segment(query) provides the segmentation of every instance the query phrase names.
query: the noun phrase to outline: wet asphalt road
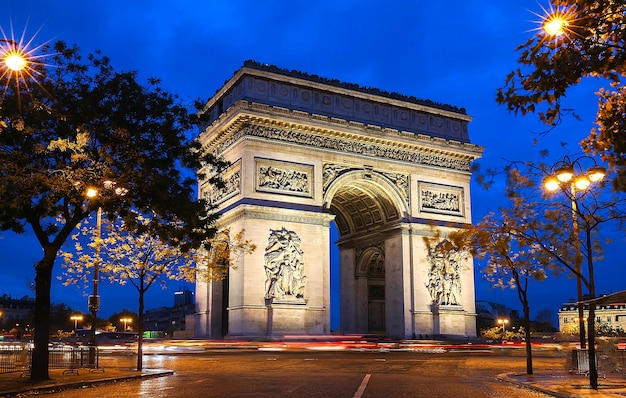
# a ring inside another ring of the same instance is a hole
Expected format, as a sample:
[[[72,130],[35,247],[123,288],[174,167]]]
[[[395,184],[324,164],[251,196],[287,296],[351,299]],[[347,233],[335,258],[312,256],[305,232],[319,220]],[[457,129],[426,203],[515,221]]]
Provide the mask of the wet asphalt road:
[[[363,398],[386,397],[448,397],[461,398],[484,397],[545,397],[545,395],[517,387],[497,380],[495,376],[503,372],[525,372],[525,358],[518,353],[454,352],[442,353],[388,352],[318,352],[312,351],[292,352],[234,351],[230,350],[188,355],[145,355],[144,368],[174,369],[175,375],[64,391],[49,395],[63,397],[241,397],[330,397]],[[535,373],[563,369],[567,360],[556,353],[535,357]],[[132,366],[134,360],[128,356],[104,357],[100,358],[103,366]]]

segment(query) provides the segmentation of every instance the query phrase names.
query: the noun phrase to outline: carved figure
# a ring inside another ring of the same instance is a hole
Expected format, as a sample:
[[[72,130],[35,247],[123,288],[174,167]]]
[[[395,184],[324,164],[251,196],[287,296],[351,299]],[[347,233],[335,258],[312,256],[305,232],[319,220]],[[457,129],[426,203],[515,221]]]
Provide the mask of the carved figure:
[[[268,238],[268,244],[265,250],[265,271],[266,275],[265,288],[265,299],[283,299],[287,298],[298,299],[303,299],[306,278],[304,272],[303,253],[301,247],[301,240],[295,232],[286,230],[284,227],[279,230],[270,230],[270,234]]]
[[[429,275],[429,280],[427,287],[433,301],[440,305],[460,305],[461,289],[460,275],[461,259],[467,253],[451,247],[452,245],[449,241],[445,240],[434,248],[428,250],[428,259],[430,264]],[[445,249],[442,245],[446,245]]]

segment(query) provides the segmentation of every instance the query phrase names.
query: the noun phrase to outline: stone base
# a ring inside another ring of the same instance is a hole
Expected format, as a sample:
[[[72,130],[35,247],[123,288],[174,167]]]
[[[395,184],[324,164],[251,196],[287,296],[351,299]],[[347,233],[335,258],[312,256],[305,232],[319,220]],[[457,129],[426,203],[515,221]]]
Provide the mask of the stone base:
[[[455,305],[443,305],[441,306],[432,306],[432,312],[415,312],[416,337],[432,338],[437,337],[476,337],[475,320],[475,315],[467,312],[461,306]]]
[[[295,303],[285,303],[275,302],[271,305],[229,309],[229,330],[227,338],[258,337],[269,337],[282,336],[287,334],[306,335],[313,335],[330,334],[330,330],[326,326],[326,310],[322,308],[307,307],[305,303],[299,301]]]

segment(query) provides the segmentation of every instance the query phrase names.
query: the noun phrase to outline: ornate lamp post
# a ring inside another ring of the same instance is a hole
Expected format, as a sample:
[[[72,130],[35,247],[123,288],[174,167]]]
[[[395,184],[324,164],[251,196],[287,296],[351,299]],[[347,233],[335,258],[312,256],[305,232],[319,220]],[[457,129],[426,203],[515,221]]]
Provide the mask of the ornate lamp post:
[[[544,180],[544,187],[551,192],[560,189],[567,195],[571,203],[571,207],[574,247],[575,251],[574,264],[576,273],[577,293],[578,303],[579,333],[580,349],[586,349],[585,337],[583,296],[582,291],[581,256],[578,237],[579,233],[578,222],[577,192],[584,192],[589,188],[591,184],[603,180],[606,174],[606,168],[596,165],[595,160],[593,166],[584,171],[579,161],[586,158],[593,159],[587,156],[580,157],[572,161],[568,156],[565,156],[553,166],[551,172]]]
[[[606,168],[597,165],[594,159],[588,156],[583,156],[573,160],[566,156],[553,166],[551,174],[543,180],[547,190],[552,191],[559,189],[569,197],[571,204],[572,223],[573,229],[572,235],[574,246],[574,269],[576,276],[578,303],[580,351],[574,351],[579,364],[588,363],[588,368],[590,384],[593,389],[598,389],[598,376],[595,350],[594,313],[594,304],[590,304],[589,310],[588,347],[589,351],[586,350],[585,339],[585,322],[582,289],[583,276],[581,268],[582,255],[580,251],[578,213],[578,191],[583,195],[595,183],[602,181],[606,175]],[[595,298],[595,287],[593,267],[591,258],[588,258],[588,286],[591,299]],[[585,170],[579,162],[584,159],[589,159],[593,161],[593,166]]]

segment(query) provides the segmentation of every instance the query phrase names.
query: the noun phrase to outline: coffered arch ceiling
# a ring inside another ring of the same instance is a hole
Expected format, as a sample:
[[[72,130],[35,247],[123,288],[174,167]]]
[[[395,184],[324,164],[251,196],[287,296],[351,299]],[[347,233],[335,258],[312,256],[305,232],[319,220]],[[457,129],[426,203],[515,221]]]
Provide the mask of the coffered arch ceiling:
[[[400,219],[400,214],[390,198],[384,191],[375,185],[364,182],[353,182],[339,188],[333,197],[330,206],[330,211],[336,216],[335,220],[340,236],[352,235],[356,235],[370,231],[389,223]]]

